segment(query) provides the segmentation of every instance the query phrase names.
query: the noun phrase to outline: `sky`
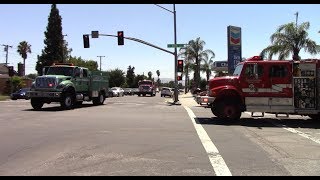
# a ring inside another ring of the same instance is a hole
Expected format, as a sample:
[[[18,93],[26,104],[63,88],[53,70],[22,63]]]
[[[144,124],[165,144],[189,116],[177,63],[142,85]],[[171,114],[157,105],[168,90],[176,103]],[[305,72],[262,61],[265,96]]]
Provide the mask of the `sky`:
[[[123,46],[118,46],[116,37],[101,36],[97,39],[90,38],[90,48],[84,49],[82,35],[97,31],[101,34],[116,35],[118,31],[123,31],[125,37],[137,38],[173,52],[175,48],[167,48],[167,44],[174,44],[174,14],[153,4],[57,4],[62,21],[64,38],[73,50],[71,55],[85,59],[96,60],[100,66],[100,56],[102,56],[101,70],[109,70],[118,68],[126,72],[129,65],[135,68],[135,73],[147,75],[150,70],[156,78],[156,71],[160,70],[160,78],[174,78],[174,56],[168,53],[143,44],[125,39]],[[242,57],[248,58],[259,54],[261,50],[270,45],[270,37],[280,25],[296,21],[296,12],[298,12],[298,24],[310,21],[309,38],[320,44],[320,10],[320,4],[199,4],[176,4],[176,17],[177,43],[184,44],[199,37],[206,43],[203,49],[211,49],[215,54],[214,61],[227,60],[227,26],[234,26],[241,27],[242,35]],[[17,46],[22,41],[27,41],[31,46],[32,52],[26,60],[26,74],[36,73],[35,68],[37,57],[44,48],[45,33],[52,4],[0,4],[0,45],[5,44],[13,47],[9,48],[8,63],[17,69],[17,63],[24,61],[17,52]],[[6,53],[3,46],[0,46],[0,63],[6,63]],[[301,51],[299,55],[303,58],[320,58],[320,54],[312,55]],[[173,4],[161,4],[161,6],[173,11]]]

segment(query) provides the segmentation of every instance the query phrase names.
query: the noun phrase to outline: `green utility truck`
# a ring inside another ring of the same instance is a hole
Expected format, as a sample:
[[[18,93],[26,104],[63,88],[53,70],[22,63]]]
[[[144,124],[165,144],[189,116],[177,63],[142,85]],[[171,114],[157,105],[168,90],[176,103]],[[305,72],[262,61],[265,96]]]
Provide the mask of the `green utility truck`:
[[[75,105],[80,106],[83,101],[92,101],[94,105],[102,105],[108,95],[108,88],[109,84],[107,72],[97,71],[89,71],[87,68],[75,66],[69,63],[56,63],[51,66],[43,67],[43,76],[38,76],[32,84],[30,91],[26,92],[31,99],[31,105],[35,110],[39,110],[43,107],[44,103],[59,102],[63,109],[72,109]]]

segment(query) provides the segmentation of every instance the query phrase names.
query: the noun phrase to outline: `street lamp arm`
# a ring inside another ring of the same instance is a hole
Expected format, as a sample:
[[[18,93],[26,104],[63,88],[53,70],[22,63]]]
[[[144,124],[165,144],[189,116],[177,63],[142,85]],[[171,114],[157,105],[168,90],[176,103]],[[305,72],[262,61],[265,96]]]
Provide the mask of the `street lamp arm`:
[[[174,12],[159,5],[155,4],[153,4],[161,8],[166,10],[167,11],[172,12],[170,13],[174,13]]]

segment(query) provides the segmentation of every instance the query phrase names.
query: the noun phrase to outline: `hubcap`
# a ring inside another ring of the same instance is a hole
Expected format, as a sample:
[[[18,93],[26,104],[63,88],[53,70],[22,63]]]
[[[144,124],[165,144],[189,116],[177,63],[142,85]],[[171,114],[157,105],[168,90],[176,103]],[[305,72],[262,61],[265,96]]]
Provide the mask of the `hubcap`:
[[[103,101],[103,95],[100,95],[100,103],[104,102]]]
[[[71,97],[67,96],[69,97],[66,97],[65,101],[65,105],[69,107],[70,105],[71,107],[72,100],[71,102]]]
[[[234,107],[232,106],[226,106],[224,110],[224,115],[225,113],[226,117],[232,117],[234,115],[235,111]]]

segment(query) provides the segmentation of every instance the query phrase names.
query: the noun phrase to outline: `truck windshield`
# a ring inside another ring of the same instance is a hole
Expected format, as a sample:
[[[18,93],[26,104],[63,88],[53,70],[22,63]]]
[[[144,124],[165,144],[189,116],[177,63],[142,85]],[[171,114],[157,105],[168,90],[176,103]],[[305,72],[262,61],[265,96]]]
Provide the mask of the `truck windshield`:
[[[73,74],[73,69],[75,68],[71,67],[49,67],[49,68],[46,75],[57,75],[72,76]]]
[[[145,80],[143,81],[138,82],[139,87],[141,85],[151,85],[152,87],[153,83],[152,81]]]
[[[242,70],[243,66],[243,64],[238,64],[240,65],[237,65],[234,71],[233,76],[239,76]]]

